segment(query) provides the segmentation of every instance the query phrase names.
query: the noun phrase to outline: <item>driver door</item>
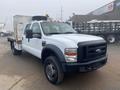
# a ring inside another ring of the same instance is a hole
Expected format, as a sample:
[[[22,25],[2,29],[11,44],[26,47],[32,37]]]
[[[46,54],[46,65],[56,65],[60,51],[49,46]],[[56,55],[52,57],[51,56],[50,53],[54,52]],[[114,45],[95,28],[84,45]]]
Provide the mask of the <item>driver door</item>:
[[[26,52],[31,52],[30,49],[30,43],[28,39],[26,37],[26,31],[29,30],[30,30],[31,24],[27,24],[24,30],[22,37],[22,46],[23,50],[28,51]]]
[[[41,30],[39,24],[40,23],[33,23],[31,28],[33,33],[33,37],[34,38],[30,39],[29,44],[31,53],[36,56],[40,58],[41,58],[42,45],[42,41]]]

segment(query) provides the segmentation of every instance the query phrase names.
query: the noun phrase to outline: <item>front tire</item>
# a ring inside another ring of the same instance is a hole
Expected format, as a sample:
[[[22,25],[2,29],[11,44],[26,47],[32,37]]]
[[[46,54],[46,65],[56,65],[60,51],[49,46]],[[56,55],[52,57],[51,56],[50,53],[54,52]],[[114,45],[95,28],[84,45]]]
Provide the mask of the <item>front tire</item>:
[[[57,58],[53,56],[49,56],[45,61],[44,66],[44,70],[46,77],[50,83],[55,84],[59,84],[63,81],[64,75],[61,65],[58,63]]]

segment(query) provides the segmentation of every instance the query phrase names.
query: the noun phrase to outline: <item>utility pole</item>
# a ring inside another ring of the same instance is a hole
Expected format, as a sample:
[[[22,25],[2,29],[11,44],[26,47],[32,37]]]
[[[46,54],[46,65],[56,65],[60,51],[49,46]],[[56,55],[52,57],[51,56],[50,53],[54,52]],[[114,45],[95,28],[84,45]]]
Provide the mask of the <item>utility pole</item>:
[[[59,0],[60,4],[60,14],[61,12],[60,18],[62,22],[63,20],[63,9],[62,2],[63,1]]]
[[[61,4],[61,21],[63,21],[63,8]]]

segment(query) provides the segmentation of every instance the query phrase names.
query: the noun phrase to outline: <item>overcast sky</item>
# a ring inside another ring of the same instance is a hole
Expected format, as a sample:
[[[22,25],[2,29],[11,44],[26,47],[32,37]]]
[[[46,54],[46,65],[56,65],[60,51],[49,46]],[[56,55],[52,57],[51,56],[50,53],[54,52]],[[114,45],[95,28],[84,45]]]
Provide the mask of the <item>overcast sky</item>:
[[[106,4],[114,0],[0,0],[0,22],[6,22],[8,27],[9,25],[10,27],[12,20],[12,16],[15,15],[43,15],[48,14],[52,17],[56,19],[59,19],[60,17],[61,5],[63,8],[63,18],[64,20],[68,19],[69,16],[72,16],[72,13],[81,14],[86,14]]]

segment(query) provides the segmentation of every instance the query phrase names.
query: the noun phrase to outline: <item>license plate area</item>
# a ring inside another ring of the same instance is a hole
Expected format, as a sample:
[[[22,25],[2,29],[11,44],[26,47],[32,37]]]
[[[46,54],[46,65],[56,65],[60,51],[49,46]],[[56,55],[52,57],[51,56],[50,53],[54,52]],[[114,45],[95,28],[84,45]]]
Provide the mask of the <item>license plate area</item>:
[[[94,64],[83,66],[82,65],[79,69],[80,72],[87,72],[98,69],[101,65],[100,63],[94,63]]]

